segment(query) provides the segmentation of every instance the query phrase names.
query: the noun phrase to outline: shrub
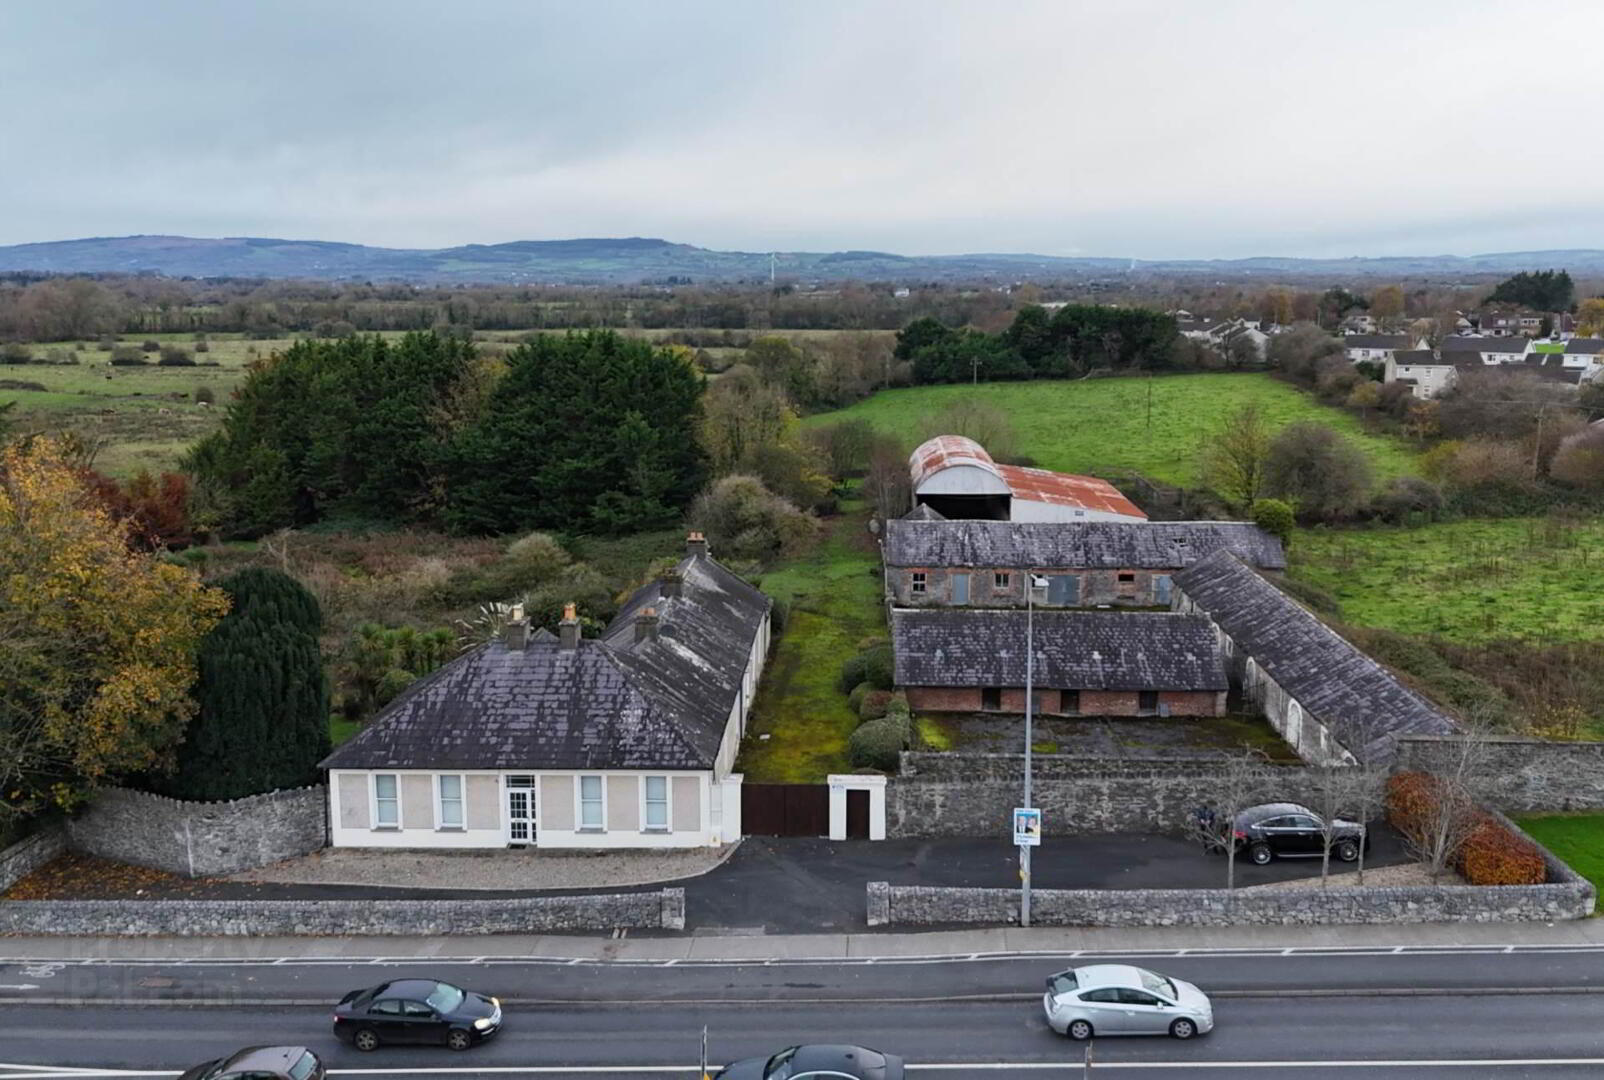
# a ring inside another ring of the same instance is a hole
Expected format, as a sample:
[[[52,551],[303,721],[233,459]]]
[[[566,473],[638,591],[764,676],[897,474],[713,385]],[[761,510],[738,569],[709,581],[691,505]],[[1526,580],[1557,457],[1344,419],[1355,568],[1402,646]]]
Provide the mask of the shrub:
[[[96,346],[97,351],[110,352],[116,347],[116,340],[114,336],[109,334],[102,335],[98,338]]]
[[[698,495],[692,508],[691,519],[695,527],[706,534],[713,551],[721,556],[737,559],[766,560],[802,547],[818,534],[817,518],[797,508],[795,504],[771,491],[756,476],[730,475],[717,480]]]
[[[209,386],[197,386],[193,393],[193,399],[198,404],[213,404],[215,401],[215,391]]]
[[[202,337],[194,343],[193,351],[196,353],[206,353],[210,351],[209,342]]]
[[[110,363],[115,366],[142,366],[146,364],[144,356],[140,349],[131,345],[120,345],[113,348]]]
[[[1430,819],[1437,797],[1437,782],[1429,774],[1418,771],[1403,771],[1388,777],[1384,796],[1384,809],[1387,822],[1406,836],[1418,836]]]
[[[64,348],[49,349],[46,355],[46,362],[53,365],[64,366],[77,365],[79,361],[75,351]]]
[[[1280,540],[1284,546],[1290,546],[1295,519],[1293,508],[1289,503],[1279,499],[1266,498],[1257,500],[1253,506],[1253,521],[1259,528]]]
[[[877,769],[884,772],[893,772],[898,768],[900,752],[907,747],[909,736],[908,723],[888,716],[863,723],[853,732],[848,741],[849,760],[854,767]]]
[[[1443,509],[1442,492],[1428,480],[1415,476],[1399,476],[1391,479],[1386,487],[1372,502],[1372,511],[1383,520],[1395,524],[1413,521],[1434,519]]]
[[[872,687],[882,690],[892,690],[894,685],[894,660],[892,648],[889,644],[880,644],[864,652],[865,661],[864,678]]]
[[[161,349],[159,364],[163,366],[194,366],[195,362],[191,354],[186,350],[177,346],[166,346]]]
[[[536,531],[527,534],[512,542],[505,551],[504,562],[525,576],[530,584],[547,581],[569,566],[573,560],[570,554],[549,534]]]
[[[162,347],[159,341],[152,339],[145,339],[140,346],[143,352],[150,352],[152,353],[161,351]]]
[[[33,359],[32,349],[23,343],[15,342],[9,342],[0,347],[0,363],[9,364],[30,364]]]
[[[854,714],[859,714],[866,695],[872,692],[873,688],[866,682],[860,682],[848,693],[848,704]]]
[[[842,666],[839,685],[842,691],[850,694],[853,690],[861,684],[873,689],[867,682],[867,662],[866,653],[860,653],[846,660]]]
[[[1547,867],[1540,852],[1535,846],[1489,815],[1484,815],[1471,831],[1461,850],[1459,860],[1461,872],[1471,885],[1512,885],[1543,884],[1547,879]]]
[[[869,721],[881,719],[886,716],[892,695],[889,691],[871,689],[861,697],[858,712],[860,721]]]

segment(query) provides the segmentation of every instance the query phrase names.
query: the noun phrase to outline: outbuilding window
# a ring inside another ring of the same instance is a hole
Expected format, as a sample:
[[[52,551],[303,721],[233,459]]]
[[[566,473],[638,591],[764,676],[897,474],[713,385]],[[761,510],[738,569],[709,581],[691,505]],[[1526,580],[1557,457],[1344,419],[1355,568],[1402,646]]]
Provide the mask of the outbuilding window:
[[[1159,705],[1159,695],[1157,691],[1139,691],[1138,710],[1145,714],[1157,712]]]
[[[998,590],[1005,590],[1009,588],[1011,583],[1011,575],[1007,572],[994,572],[994,588]]]
[[[915,594],[922,594],[926,592],[926,572],[911,572],[911,591]]]
[[[1001,696],[1001,688],[983,688],[981,692],[981,701],[982,709],[990,711],[1000,710],[1002,705]]]
[[[605,826],[602,776],[582,776],[580,780],[580,826],[581,830],[603,831]]]
[[[1060,712],[1067,715],[1075,715],[1080,713],[1080,690],[1060,690]]]
[[[644,780],[644,793],[645,803],[644,828],[649,831],[668,831],[669,825],[668,778],[664,776],[646,776]]]
[[[374,820],[376,828],[400,828],[398,781],[396,774],[377,774],[373,776],[374,808]]]

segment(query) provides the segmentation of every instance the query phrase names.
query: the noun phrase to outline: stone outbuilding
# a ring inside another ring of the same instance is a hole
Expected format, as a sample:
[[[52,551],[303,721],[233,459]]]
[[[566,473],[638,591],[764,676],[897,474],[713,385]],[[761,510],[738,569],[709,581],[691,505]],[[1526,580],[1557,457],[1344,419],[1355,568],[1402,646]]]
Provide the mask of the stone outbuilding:
[[[1034,614],[1035,659],[1032,682],[1038,714],[1053,716],[1217,716],[1225,714],[1228,682],[1211,624],[1204,618],[1164,612],[1043,611]],[[890,620],[895,661],[895,681],[915,711],[1023,713],[1025,704],[1027,612],[1015,610],[893,609]]]

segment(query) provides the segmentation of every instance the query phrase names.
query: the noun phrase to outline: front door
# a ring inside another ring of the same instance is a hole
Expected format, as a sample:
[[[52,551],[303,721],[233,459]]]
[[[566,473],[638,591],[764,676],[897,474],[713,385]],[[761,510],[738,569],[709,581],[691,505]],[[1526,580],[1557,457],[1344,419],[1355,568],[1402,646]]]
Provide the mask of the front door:
[[[526,776],[508,777],[507,799],[508,843],[515,845],[534,844],[536,839],[536,816],[534,778]]]
[[[970,601],[970,575],[966,573],[958,573],[953,575],[951,579],[952,589],[952,605],[957,606],[967,606]]]
[[[869,839],[869,825],[871,796],[869,790],[849,789],[846,793],[846,833],[848,838]]]

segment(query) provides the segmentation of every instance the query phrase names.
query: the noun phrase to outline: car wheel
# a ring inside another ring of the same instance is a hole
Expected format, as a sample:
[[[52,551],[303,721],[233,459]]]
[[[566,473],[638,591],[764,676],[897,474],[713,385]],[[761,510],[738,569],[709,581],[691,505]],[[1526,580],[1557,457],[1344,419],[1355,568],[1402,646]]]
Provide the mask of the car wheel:
[[[1197,1032],[1196,1024],[1191,1020],[1186,1018],[1177,1018],[1170,1026],[1169,1032],[1172,1037],[1183,1040],[1192,1038]]]
[[[469,1049],[473,1042],[472,1036],[466,1029],[454,1028],[447,1033],[446,1045],[452,1050],[461,1051]]]
[[[1073,1021],[1067,1026],[1065,1034],[1070,1038],[1079,1041],[1089,1040],[1093,1034],[1093,1028],[1089,1021],[1078,1019]]]
[[[1354,840],[1342,840],[1334,847],[1334,853],[1341,862],[1355,862],[1359,856],[1359,846]]]
[[[369,1052],[376,1050],[380,1044],[379,1036],[372,1029],[359,1029],[353,1036],[353,1045],[358,1051]]]
[[[1249,849],[1249,858],[1256,865],[1266,865],[1272,861],[1273,854],[1269,846],[1263,843],[1255,843]]]

